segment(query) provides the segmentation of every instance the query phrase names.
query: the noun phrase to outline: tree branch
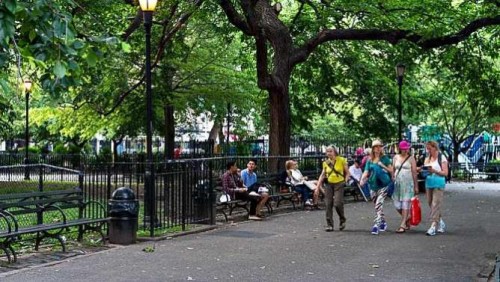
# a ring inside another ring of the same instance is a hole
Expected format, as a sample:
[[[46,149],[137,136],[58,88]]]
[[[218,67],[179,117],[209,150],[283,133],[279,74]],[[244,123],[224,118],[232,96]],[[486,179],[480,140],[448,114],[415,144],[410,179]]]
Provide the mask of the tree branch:
[[[297,49],[292,59],[294,65],[306,60],[309,55],[321,44],[329,41],[344,40],[379,40],[386,41],[392,44],[396,44],[403,40],[407,40],[425,49],[429,49],[455,44],[464,40],[474,32],[482,28],[500,24],[500,16],[478,19],[473,21],[467,25],[461,30],[454,34],[440,37],[426,39],[421,35],[416,34],[412,31],[406,30],[389,30],[367,29],[343,29],[325,30],[321,31],[302,46]]]
[[[219,0],[219,4],[225,13],[228,19],[233,25],[239,29],[246,35],[251,36],[255,35],[252,31],[250,27],[243,17],[238,13],[232,4],[229,0]]]

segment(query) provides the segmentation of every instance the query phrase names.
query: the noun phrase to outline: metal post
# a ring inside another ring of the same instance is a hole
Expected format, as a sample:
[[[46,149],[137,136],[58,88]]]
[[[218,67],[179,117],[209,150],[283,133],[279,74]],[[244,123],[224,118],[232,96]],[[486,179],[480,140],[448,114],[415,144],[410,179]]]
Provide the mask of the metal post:
[[[150,56],[151,42],[151,32],[153,12],[151,11],[143,11],[144,20],[144,24],[146,35],[146,53],[145,51],[146,59],[145,73],[146,87],[146,110],[147,114],[146,137],[146,156],[145,179],[145,216],[146,214],[145,222],[149,222],[150,236],[154,237],[155,215],[155,192],[153,163],[152,144],[153,112],[152,105],[151,72],[151,60]]]
[[[226,151],[226,155],[229,155],[230,151],[230,144],[229,146],[230,138],[230,131],[231,113],[231,104],[229,103],[227,103],[227,131],[226,142],[226,146],[227,150]]]
[[[402,140],[402,84],[403,76],[399,77],[398,78],[399,93],[398,104],[398,141],[401,142]]]
[[[25,93],[25,156],[24,160],[25,168],[25,180],[30,180],[30,176],[28,164],[29,164],[29,98],[30,94],[28,90],[26,90]]]
[[[405,65],[401,64],[396,65],[396,72],[397,82],[399,87],[398,112],[398,141],[401,142],[402,138],[402,90],[403,78],[405,71]]]

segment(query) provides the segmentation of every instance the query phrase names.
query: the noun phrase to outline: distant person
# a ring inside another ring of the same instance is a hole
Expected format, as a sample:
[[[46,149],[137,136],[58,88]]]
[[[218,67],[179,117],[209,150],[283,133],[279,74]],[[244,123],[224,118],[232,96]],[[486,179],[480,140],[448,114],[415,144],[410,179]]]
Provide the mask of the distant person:
[[[340,221],[339,230],[345,230],[346,218],[344,212],[344,188],[346,183],[350,177],[347,161],[346,159],[338,155],[338,151],[332,146],[328,146],[326,149],[326,153],[327,159],[322,164],[322,172],[319,178],[317,186],[317,191],[318,191],[326,179],[327,184],[325,190],[326,216],[327,226],[325,231],[330,232],[334,230],[333,208],[334,206]]]
[[[366,163],[369,160],[371,152],[372,149],[370,148],[366,148],[364,151],[364,155],[361,161],[360,166],[362,170],[363,171],[364,171]]]
[[[317,182],[315,181],[308,181],[307,178],[303,176],[301,172],[298,168],[298,163],[293,160],[288,160],[285,164],[286,171],[287,173],[288,179],[293,186],[296,192],[301,194],[302,201],[303,201],[305,206],[312,206],[317,205],[317,199],[311,201],[311,191],[315,191]]]
[[[256,160],[249,160],[247,164],[247,168],[241,171],[240,175],[244,185],[248,190],[250,192],[254,192],[260,194],[260,199],[256,208],[256,212],[259,217],[265,217],[261,213],[262,208],[264,207],[269,198],[268,192],[260,191],[259,187],[265,186],[257,182],[257,175],[255,171],[256,167]]]
[[[370,156],[365,166],[360,185],[364,186],[368,181],[371,192],[372,199],[374,202],[376,215],[373,226],[371,230],[371,234],[378,235],[380,231],[386,231],[387,225],[383,208],[384,202],[387,196],[388,185],[390,184],[393,172],[392,162],[389,157],[385,156],[383,150],[383,143],[379,140],[374,140],[372,143],[372,148]]]
[[[255,172],[254,171],[256,166],[256,162],[253,160],[249,160],[247,164],[247,168],[241,171],[241,178],[243,182],[244,185],[251,190],[252,186],[257,183],[257,176]]]
[[[250,201],[249,220],[262,220],[262,217],[257,214],[257,205],[261,197],[255,197],[250,195],[248,189],[244,185],[238,173],[238,169],[236,163],[233,161],[231,161],[226,164],[227,171],[223,174],[222,179],[222,184],[224,192],[229,195],[231,199],[241,200],[246,201]]]
[[[395,172],[395,188],[392,197],[395,206],[398,212],[401,216],[401,220],[399,228],[396,231],[396,233],[403,233],[410,228],[409,219],[410,201],[413,196],[418,195],[417,167],[414,157],[410,154],[411,144],[406,141],[401,141],[399,144],[399,154],[395,155],[393,159],[393,165]]]
[[[181,145],[177,145],[177,146],[174,150],[174,159],[179,159],[182,153],[182,149]]]
[[[353,164],[349,167],[349,170],[351,178],[349,180],[349,185],[353,185],[355,181],[359,182],[361,179],[362,173],[363,173],[361,168],[360,165],[360,161],[359,159],[355,159]]]

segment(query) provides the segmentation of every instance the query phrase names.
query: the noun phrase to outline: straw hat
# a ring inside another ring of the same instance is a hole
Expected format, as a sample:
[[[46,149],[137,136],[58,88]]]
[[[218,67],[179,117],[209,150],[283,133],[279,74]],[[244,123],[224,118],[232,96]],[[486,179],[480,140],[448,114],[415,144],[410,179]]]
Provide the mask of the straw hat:
[[[383,146],[382,142],[379,140],[377,139],[372,142],[372,146],[371,146],[372,148],[376,146]]]

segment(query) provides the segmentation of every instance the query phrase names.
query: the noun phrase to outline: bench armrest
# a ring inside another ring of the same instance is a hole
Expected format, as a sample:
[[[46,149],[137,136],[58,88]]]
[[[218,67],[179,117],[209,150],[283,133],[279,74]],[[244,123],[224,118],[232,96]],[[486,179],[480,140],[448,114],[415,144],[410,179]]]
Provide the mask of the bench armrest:
[[[10,212],[6,211],[0,211],[0,218],[3,218],[7,224],[8,232],[9,233],[13,232],[12,231],[12,221],[14,224],[14,231],[16,231],[19,229],[17,220]]]

